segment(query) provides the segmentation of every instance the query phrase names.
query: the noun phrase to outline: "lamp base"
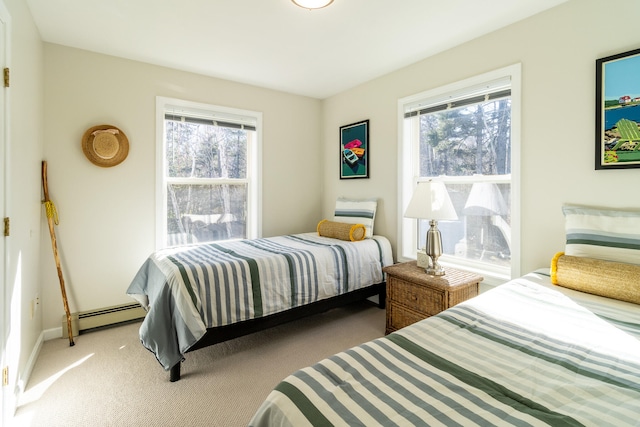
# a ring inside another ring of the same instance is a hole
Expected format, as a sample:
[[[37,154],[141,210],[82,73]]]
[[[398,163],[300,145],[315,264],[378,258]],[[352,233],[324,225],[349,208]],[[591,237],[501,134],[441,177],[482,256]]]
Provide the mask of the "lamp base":
[[[436,263],[434,268],[431,267],[425,268],[425,272],[430,275],[435,276],[444,276],[446,273],[443,267]]]
[[[437,276],[445,275],[444,269],[436,262],[442,253],[442,243],[441,234],[437,227],[437,220],[430,220],[430,227],[426,235],[426,248],[425,250],[426,254],[430,260],[429,267],[425,269],[426,273],[430,275]]]
[[[445,269],[433,259],[428,255],[424,249],[417,251],[417,267],[424,269],[427,274],[435,276],[442,276],[446,274]],[[436,267],[431,267],[434,263]]]

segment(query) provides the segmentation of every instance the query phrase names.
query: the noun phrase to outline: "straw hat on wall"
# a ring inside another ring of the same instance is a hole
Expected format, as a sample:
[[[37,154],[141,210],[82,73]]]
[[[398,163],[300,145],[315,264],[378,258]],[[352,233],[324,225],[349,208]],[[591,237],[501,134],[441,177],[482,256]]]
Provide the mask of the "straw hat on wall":
[[[127,137],[121,130],[114,126],[110,125],[99,125],[90,128],[84,132],[82,139],[82,148],[85,155],[91,162],[98,166],[105,167],[111,167],[119,164],[126,159],[129,149],[129,143]]]

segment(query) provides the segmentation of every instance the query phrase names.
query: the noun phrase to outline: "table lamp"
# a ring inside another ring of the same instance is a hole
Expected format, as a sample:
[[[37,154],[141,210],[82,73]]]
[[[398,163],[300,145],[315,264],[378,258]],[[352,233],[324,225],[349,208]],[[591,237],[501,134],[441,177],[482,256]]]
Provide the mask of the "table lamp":
[[[435,182],[430,180],[425,182],[418,182],[408,206],[403,217],[422,219],[428,219],[430,222],[430,228],[426,234],[426,253],[430,260],[430,264],[425,270],[427,274],[438,276],[446,275],[444,269],[436,262],[442,253],[442,243],[441,234],[437,227],[437,220],[457,220],[458,218],[445,186],[442,182]]]

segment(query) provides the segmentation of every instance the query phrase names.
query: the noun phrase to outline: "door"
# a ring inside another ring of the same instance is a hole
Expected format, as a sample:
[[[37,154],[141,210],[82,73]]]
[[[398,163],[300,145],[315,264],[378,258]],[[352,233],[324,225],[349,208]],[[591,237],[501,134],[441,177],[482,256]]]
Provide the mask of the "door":
[[[0,345],[2,369],[7,366],[7,339],[10,329],[10,298],[8,297],[9,287],[6,276],[7,257],[9,253],[7,249],[8,238],[4,236],[4,218],[8,216],[6,203],[8,180],[8,118],[8,89],[4,87],[4,80],[2,77],[0,87],[0,217],[2,224],[0,234],[0,279],[2,286],[2,292],[0,292],[0,306],[2,310],[2,316],[0,320]],[[9,38],[9,15],[4,3],[0,0],[0,70],[4,70],[8,65],[7,57]],[[17,397],[14,392],[15,388],[10,385],[4,386],[4,375],[3,375],[0,407],[1,413],[0,425],[8,425],[8,421],[14,410],[14,403]]]

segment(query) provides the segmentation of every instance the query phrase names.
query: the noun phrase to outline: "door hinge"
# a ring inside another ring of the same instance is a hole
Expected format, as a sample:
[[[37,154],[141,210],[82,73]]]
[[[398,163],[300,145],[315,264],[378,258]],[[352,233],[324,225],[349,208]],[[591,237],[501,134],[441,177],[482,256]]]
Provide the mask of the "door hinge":
[[[2,369],[2,384],[3,386],[7,386],[9,383],[9,370],[8,366],[7,366]]]
[[[4,236],[6,237],[10,236],[10,219],[9,217],[5,217],[4,220]]]
[[[10,87],[10,70],[7,66],[3,71],[4,79],[4,87]]]

